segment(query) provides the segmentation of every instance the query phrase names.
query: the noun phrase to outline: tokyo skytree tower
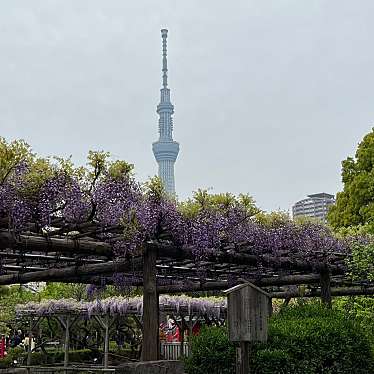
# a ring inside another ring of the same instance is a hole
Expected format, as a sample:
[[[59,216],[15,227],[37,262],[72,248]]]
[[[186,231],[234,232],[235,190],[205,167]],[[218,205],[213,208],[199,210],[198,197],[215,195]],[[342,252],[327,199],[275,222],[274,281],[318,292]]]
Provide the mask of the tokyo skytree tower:
[[[175,189],[174,166],[176,160],[179,152],[179,143],[173,140],[172,134],[173,130],[173,120],[172,116],[174,112],[174,107],[171,103],[170,98],[170,89],[168,88],[167,63],[167,41],[168,29],[161,29],[162,41],[162,51],[163,55],[162,64],[162,87],[160,91],[161,95],[160,103],[157,107],[157,112],[159,115],[159,140],[153,143],[153,152],[158,165],[158,174],[164,185],[166,192],[173,195],[175,194]]]

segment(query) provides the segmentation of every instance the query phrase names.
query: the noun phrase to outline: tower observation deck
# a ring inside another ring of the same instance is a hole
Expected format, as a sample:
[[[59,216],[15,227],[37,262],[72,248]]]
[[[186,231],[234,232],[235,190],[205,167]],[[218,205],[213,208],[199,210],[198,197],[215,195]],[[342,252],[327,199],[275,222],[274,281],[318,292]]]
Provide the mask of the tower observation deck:
[[[158,164],[158,174],[165,187],[166,192],[173,195],[175,194],[175,189],[174,166],[176,160],[179,152],[179,143],[173,140],[172,134],[173,130],[173,120],[172,116],[174,112],[174,107],[170,100],[170,89],[168,88],[167,49],[167,40],[168,30],[162,28],[161,32],[162,40],[162,53],[163,57],[162,62],[162,87],[160,91],[161,95],[160,103],[157,107],[157,112],[159,116],[159,137],[158,141],[154,142],[152,147],[155,158]]]

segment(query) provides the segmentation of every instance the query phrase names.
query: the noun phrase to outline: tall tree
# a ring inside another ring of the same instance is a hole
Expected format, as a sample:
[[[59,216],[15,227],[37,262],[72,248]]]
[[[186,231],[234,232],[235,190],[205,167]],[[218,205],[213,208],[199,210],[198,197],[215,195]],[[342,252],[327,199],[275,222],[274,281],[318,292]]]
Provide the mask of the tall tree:
[[[335,228],[341,228],[350,226],[367,225],[374,231],[374,127],[371,132],[366,135],[358,146],[355,156],[355,158],[349,157],[342,162],[342,181],[344,185],[343,191],[337,194],[336,204],[331,207],[328,216],[329,223]]]
[[[10,287],[1,287],[0,292],[0,334],[8,333],[9,331],[8,326],[13,324],[16,320],[15,308],[17,304],[23,304],[30,301],[38,301],[39,298],[38,295],[27,290],[20,286],[14,286]]]

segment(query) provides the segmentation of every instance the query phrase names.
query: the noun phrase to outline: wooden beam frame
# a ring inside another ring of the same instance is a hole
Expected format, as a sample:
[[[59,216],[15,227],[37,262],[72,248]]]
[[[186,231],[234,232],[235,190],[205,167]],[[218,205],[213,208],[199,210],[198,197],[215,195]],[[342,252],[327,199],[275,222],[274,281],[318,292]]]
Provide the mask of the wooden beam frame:
[[[74,266],[57,269],[55,268],[41,271],[37,271],[29,273],[4,275],[0,276],[0,285],[19,284],[38,281],[59,281],[64,278],[69,280],[69,278],[89,276],[95,274],[104,274],[130,271],[134,268],[142,265],[142,258],[138,257],[131,260],[123,260],[97,264],[93,264],[78,266]]]
[[[354,286],[356,287],[343,287],[331,288],[331,296],[374,296],[374,286],[368,287],[360,287]],[[294,291],[290,291],[274,292],[270,294],[272,298],[283,299],[301,297],[321,297],[321,290],[308,290],[306,291],[296,290]]]

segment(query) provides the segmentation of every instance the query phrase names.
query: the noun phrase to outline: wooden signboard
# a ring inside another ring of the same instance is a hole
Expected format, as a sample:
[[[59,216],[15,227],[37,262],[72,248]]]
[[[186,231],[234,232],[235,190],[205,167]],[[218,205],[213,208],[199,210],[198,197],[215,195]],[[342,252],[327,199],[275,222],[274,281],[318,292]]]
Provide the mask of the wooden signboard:
[[[236,342],[266,342],[268,333],[268,324],[270,295],[265,292],[251,283],[246,283],[234,287],[226,291],[225,292],[228,298],[228,316],[229,340]]]

